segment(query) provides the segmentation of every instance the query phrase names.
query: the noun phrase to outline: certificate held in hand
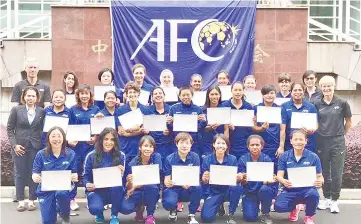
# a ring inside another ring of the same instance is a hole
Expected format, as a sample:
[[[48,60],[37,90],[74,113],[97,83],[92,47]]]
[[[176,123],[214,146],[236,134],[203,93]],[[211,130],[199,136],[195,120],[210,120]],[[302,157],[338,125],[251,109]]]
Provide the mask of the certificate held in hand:
[[[235,166],[212,165],[211,165],[210,166],[210,177],[209,184],[216,185],[236,186],[237,178],[237,167]]]
[[[76,101],[75,94],[67,94],[66,97],[65,105],[68,109],[69,108],[73,106],[76,105]]]
[[[231,85],[226,85],[228,86],[217,86],[220,88],[222,97],[221,100],[224,101],[231,99],[232,95],[231,89]]]
[[[174,114],[173,129],[173,131],[184,132],[197,132],[198,130],[198,115],[182,114]]]
[[[194,94],[192,100],[193,103],[198,106],[203,107],[205,103],[206,99],[206,91],[196,91],[198,92],[194,92]]]
[[[153,165],[146,165],[132,166],[133,184],[133,185],[137,186],[148,185],[156,184],[160,184],[160,175],[159,164],[155,164]]]
[[[167,129],[166,123],[167,117],[166,115],[144,115],[143,118],[143,126],[145,130],[152,131],[163,131]]]
[[[218,125],[225,124],[230,124],[231,122],[231,108],[223,107],[225,108],[207,108],[207,118],[208,124],[212,125],[213,124],[220,124]]]
[[[165,98],[164,101],[167,102],[177,102],[178,100],[178,94],[179,90],[175,87],[165,87],[163,88],[162,88],[165,94]]]
[[[68,125],[68,127],[66,135],[66,140],[71,141],[89,141],[91,137],[91,132],[89,123],[84,125]]]
[[[93,178],[94,184],[96,188],[106,188],[111,187],[122,186],[122,174],[120,168],[117,166],[112,166],[114,167],[110,167],[93,169]]]
[[[114,116],[108,116],[104,117],[96,118],[92,118],[90,119],[91,127],[91,134],[99,134],[105,129],[103,128],[107,128],[107,127],[115,129],[115,123]]]
[[[261,91],[253,90],[255,91],[245,91],[244,93],[246,101],[250,103],[250,104],[257,105],[263,102],[263,97]]]
[[[149,97],[150,97],[150,93],[149,91],[141,90],[140,93],[138,100],[141,104],[146,105],[148,105]]]
[[[127,130],[133,128],[138,125],[139,126],[143,124],[143,115],[140,109],[139,108],[137,109],[129,112],[118,117],[119,120],[123,129]]]
[[[68,126],[69,118],[65,117],[47,116],[46,115],[44,123],[43,132],[48,132],[52,127],[57,126],[63,129],[63,130],[66,134]]]
[[[247,181],[263,182],[264,181],[273,181],[274,167],[274,163],[272,162],[247,162],[246,166],[247,174]]]
[[[177,186],[199,186],[200,178],[200,167],[198,166],[172,166],[172,172],[171,176],[173,184]]]
[[[94,100],[99,101],[104,101],[104,96],[105,92],[110,91],[114,91],[115,93],[115,86],[94,86]]]
[[[254,114],[254,110],[233,110],[232,108],[231,113],[231,124],[235,126],[252,127],[253,127],[254,123],[253,122]]]
[[[56,171],[42,171],[41,174],[41,191],[52,191],[71,190],[71,171],[69,170],[60,170]]]
[[[309,130],[316,130],[318,122],[317,121],[317,114],[315,113],[310,113],[296,112],[292,112],[291,121],[291,127],[292,129],[296,129],[305,128]]]
[[[309,167],[289,168],[287,170],[288,180],[292,183],[292,187],[294,188],[303,187],[310,187],[314,186],[314,182],[316,181],[316,168],[315,166],[311,166]]]
[[[274,107],[258,106],[257,109],[257,122],[267,122],[271,124],[280,124],[282,123],[281,112],[281,108],[279,107]]]

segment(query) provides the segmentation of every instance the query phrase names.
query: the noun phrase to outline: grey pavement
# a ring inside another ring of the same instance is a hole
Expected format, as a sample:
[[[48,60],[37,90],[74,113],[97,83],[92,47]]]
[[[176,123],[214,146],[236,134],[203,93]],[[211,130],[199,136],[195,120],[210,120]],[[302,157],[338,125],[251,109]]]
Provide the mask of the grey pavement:
[[[314,218],[315,224],[361,224],[361,201],[357,202],[341,202],[340,207],[341,213],[337,214],[332,214],[327,211],[318,211]],[[23,224],[27,223],[32,224],[41,224],[40,209],[32,212],[27,211],[20,213],[16,211],[17,203],[7,202],[1,202],[1,224]],[[71,218],[72,224],[77,224],[94,223],[94,218],[89,213],[85,206],[85,203],[79,203],[81,208],[78,212],[79,215]],[[167,218],[169,213],[160,207],[155,214],[157,224],[171,223]],[[287,220],[288,214],[281,214],[273,212],[272,211],[271,216],[275,224],[283,224],[292,223]],[[120,223],[136,223],[132,220],[135,214],[125,216],[123,215],[119,215]],[[184,212],[179,213],[177,224],[185,224],[187,215],[186,202]],[[242,220],[242,214],[238,207],[236,215],[237,223],[247,223]],[[224,217],[217,217],[215,224],[222,224],[226,223],[226,216]],[[301,212],[298,222],[292,222],[295,224],[303,224],[304,212]],[[104,214],[105,214],[108,221],[111,212],[108,209]],[[196,214],[197,220],[200,222],[199,213]],[[58,223],[62,223],[59,220]]]

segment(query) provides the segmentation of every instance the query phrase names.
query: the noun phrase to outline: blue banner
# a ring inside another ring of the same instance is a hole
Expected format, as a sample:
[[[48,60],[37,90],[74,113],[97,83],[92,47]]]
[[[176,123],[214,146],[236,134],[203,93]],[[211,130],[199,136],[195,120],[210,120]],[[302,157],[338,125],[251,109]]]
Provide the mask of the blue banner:
[[[216,75],[218,71],[225,70],[229,72],[231,81],[242,80],[244,76],[253,73],[253,60],[255,27],[256,1],[252,0],[242,1],[231,1],[227,0],[209,1],[129,1],[111,0],[111,7],[113,38],[113,67],[115,74],[115,85],[122,87],[129,81],[133,79],[131,68],[136,63],[144,64],[147,70],[145,80],[149,84],[156,86],[160,84],[159,75],[165,69],[169,69],[173,72],[175,86],[188,85],[192,74],[201,74],[203,78],[203,90],[216,83]]]

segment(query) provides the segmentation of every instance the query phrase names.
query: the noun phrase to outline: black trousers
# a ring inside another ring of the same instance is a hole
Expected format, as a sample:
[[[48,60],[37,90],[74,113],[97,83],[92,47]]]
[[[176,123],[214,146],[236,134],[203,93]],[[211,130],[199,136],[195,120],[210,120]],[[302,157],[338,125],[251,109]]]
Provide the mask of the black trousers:
[[[316,148],[321,161],[325,182],[323,186],[323,193],[324,197],[329,199],[336,200],[339,198],[342,185],[342,179],[346,154],[345,136],[324,136],[318,135],[317,138]]]

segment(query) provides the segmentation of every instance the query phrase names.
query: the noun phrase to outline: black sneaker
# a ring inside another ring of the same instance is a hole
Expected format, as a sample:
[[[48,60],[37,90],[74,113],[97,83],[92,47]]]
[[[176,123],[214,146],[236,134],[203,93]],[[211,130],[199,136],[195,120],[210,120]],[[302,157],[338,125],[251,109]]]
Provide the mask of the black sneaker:
[[[177,221],[177,210],[173,210],[169,212],[169,214],[168,218],[169,220],[174,222]]]
[[[222,202],[221,204],[218,211],[218,216],[222,217],[223,216],[225,215],[225,210],[224,205]]]
[[[227,224],[236,224],[235,217],[234,219],[234,214],[229,214],[228,217]]]

